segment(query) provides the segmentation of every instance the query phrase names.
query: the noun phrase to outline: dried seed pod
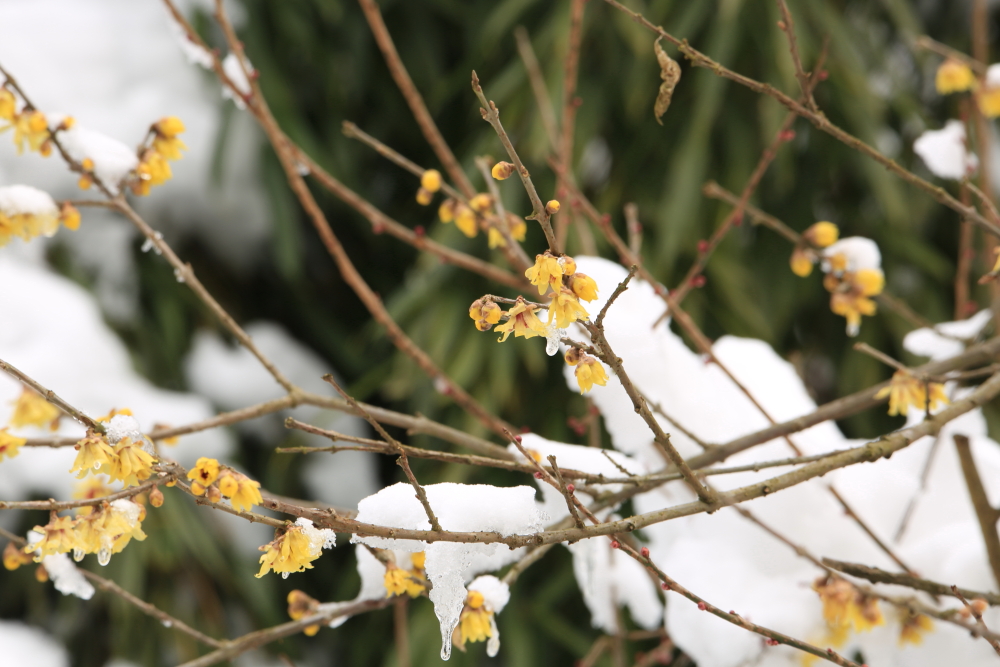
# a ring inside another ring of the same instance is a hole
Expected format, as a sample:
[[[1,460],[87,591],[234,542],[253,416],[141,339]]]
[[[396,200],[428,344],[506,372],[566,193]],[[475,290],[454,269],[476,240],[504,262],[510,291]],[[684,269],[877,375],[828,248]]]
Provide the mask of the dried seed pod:
[[[662,126],[662,116],[669,107],[674,90],[680,79],[681,71],[679,64],[668,55],[660,45],[660,41],[658,38],[654,44],[654,50],[661,70],[660,74],[662,81],[654,106],[654,115],[657,122]]]

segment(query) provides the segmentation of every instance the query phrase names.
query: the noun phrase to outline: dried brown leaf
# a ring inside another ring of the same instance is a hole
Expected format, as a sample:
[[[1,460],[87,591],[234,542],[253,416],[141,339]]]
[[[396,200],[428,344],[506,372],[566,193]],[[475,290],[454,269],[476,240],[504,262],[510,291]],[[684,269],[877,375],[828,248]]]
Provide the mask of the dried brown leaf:
[[[674,90],[680,79],[681,71],[679,64],[668,55],[660,45],[660,41],[658,38],[654,43],[654,49],[660,69],[662,82],[654,105],[654,114],[657,122],[662,126],[662,117],[669,107]]]

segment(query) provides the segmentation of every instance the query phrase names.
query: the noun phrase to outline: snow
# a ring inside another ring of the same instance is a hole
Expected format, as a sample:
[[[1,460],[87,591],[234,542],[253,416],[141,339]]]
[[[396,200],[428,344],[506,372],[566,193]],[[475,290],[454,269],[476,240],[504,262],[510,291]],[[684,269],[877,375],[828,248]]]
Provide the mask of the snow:
[[[213,59],[211,53],[204,48],[190,39],[182,26],[171,19],[170,24],[178,45],[188,62],[190,64],[199,66],[207,70],[211,70],[213,65]]]
[[[80,162],[88,158],[94,162],[93,172],[115,194],[118,190],[118,185],[127,175],[139,165],[135,150],[118,140],[94,130],[88,129],[78,124],[74,124],[73,128],[59,133],[59,140],[72,158]],[[137,143],[142,137],[136,137]]]
[[[70,663],[68,653],[57,640],[40,629],[18,622],[0,620],[0,643],[4,661],[11,665],[32,665],[32,667],[69,667]]]
[[[0,213],[10,216],[21,214],[47,216],[57,216],[59,212],[57,205],[49,194],[31,186],[23,185],[13,185],[0,188]]]
[[[961,353],[965,347],[961,341],[975,339],[989,323],[992,317],[991,310],[985,309],[970,318],[961,321],[938,324],[933,329],[924,327],[910,332],[903,338],[903,345],[906,350],[917,355],[928,357],[933,361],[946,359]]]
[[[114,415],[106,426],[106,435],[109,442],[115,444],[126,438],[134,442],[141,442],[144,438],[139,423],[133,416],[127,415]]]
[[[244,69],[248,72],[252,72],[253,68],[249,61],[245,59],[242,66],[238,57],[234,53],[230,53],[223,60],[222,64],[223,70],[237,90],[244,96],[250,95],[251,91],[251,87],[245,73]],[[241,109],[245,109],[245,102],[229,88],[225,86],[222,89],[222,96],[228,99],[232,99],[237,108]]]
[[[996,63],[988,66],[985,77],[985,84],[989,87],[995,87],[1000,86],[1000,63]]]
[[[534,489],[524,486],[504,488],[490,486],[442,483],[424,486],[428,501],[443,529],[454,531],[478,531],[497,532],[504,536],[533,533],[542,529],[545,518],[536,506]],[[452,632],[458,623],[466,595],[465,581],[472,577],[469,571],[474,565],[500,567],[513,552],[502,544],[469,544],[446,542],[427,543],[414,540],[354,535],[351,542],[382,548],[425,552],[425,571],[433,587],[429,595],[441,626],[442,643],[441,656],[445,661],[450,657]],[[412,486],[405,483],[396,483],[361,501],[358,506],[357,521],[390,527],[429,530],[430,524]]]
[[[491,575],[485,575],[475,578],[467,587],[468,591],[477,591],[483,595],[485,606],[496,614],[500,613],[506,605],[510,597],[510,591],[508,585],[496,577]]]
[[[654,629],[660,625],[663,614],[663,607],[656,593],[656,585],[642,566],[631,557],[611,547],[607,536],[583,540],[567,546],[573,556],[574,573],[586,604],[591,614],[592,625],[608,634],[613,635],[620,633],[617,611],[619,606],[627,606],[635,623],[646,629]]]
[[[94,588],[65,553],[44,556],[42,563],[56,589],[65,595],[73,595],[84,600],[90,600],[95,592]]]
[[[854,272],[864,269],[881,269],[881,256],[877,244],[869,238],[855,236],[842,239],[824,249],[823,254],[825,258],[831,258],[837,255],[843,255],[847,261],[846,271]],[[824,271],[829,271],[828,267],[824,265]]]
[[[946,179],[960,180],[976,170],[978,166],[978,158],[967,150],[965,128],[961,121],[952,119],[948,121],[941,130],[928,130],[915,140],[914,149],[934,175]]]

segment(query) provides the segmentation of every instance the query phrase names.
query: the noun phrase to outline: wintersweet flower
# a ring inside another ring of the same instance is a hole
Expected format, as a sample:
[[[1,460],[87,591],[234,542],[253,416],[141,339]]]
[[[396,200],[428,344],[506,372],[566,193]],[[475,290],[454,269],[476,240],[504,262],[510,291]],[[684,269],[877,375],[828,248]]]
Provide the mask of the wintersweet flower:
[[[75,445],[76,453],[76,458],[73,462],[73,467],[68,470],[72,472],[80,472],[76,479],[82,479],[89,473],[103,473],[107,475],[111,475],[111,469],[118,457],[115,452],[102,436],[98,435],[90,430],[86,437]]]
[[[796,247],[791,254],[789,262],[791,270],[800,277],[807,277],[812,273],[813,266],[816,261],[816,254],[809,249],[801,247]]]
[[[192,480],[191,488],[193,493],[199,496],[204,494],[208,486],[214,483],[219,475],[219,464],[216,459],[201,457],[196,462],[196,466],[187,472],[187,479]]]
[[[21,447],[25,444],[26,439],[11,435],[7,431],[7,426],[0,430],[0,461],[5,457],[9,458],[13,458],[17,456]]]
[[[24,547],[24,553],[34,553],[34,562],[40,562],[46,556],[59,553],[66,553],[80,547],[75,530],[76,520],[72,517],[66,517],[54,517],[44,526],[35,526],[33,530],[42,535],[40,540]]]
[[[16,99],[13,93],[7,88],[0,87],[0,119],[9,121],[13,120],[16,114]]]
[[[458,203],[455,208],[455,224],[463,234],[469,238],[475,237],[478,233],[478,227],[475,212],[470,208],[464,204]]]
[[[598,287],[594,279],[582,273],[573,273],[567,279],[568,285],[572,291],[578,298],[588,302],[597,299]]]
[[[77,484],[73,492],[72,496],[74,500],[91,500],[104,497],[114,492],[104,481],[101,477],[93,476]],[[77,517],[89,514],[94,510],[93,506],[88,505],[76,508]]]
[[[271,543],[260,547],[260,551],[266,552],[260,558],[261,569],[255,577],[260,578],[269,571],[280,572],[285,579],[291,572],[300,572],[313,567],[311,563],[321,555],[322,549],[335,546],[335,532],[329,529],[316,529],[311,520],[300,518]]]
[[[515,165],[509,162],[502,161],[498,162],[492,167],[491,172],[492,177],[497,180],[504,180],[510,177],[514,173]]]
[[[182,156],[180,151],[187,149],[186,145],[176,136],[185,131],[185,127],[182,121],[174,116],[162,118],[150,128],[154,133],[153,148],[167,160],[179,160]]]
[[[30,151],[41,151],[43,145],[49,138],[47,119],[42,112],[35,110],[21,112],[13,118],[14,136],[14,143],[17,147],[18,155],[22,154],[26,143]]]
[[[48,427],[52,430],[58,429],[58,421],[61,414],[59,410],[40,395],[26,386],[15,403],[14,412],[10,419],[10,427],[21,428],[28,426]]]
[[[449,223],[455,220],[457,202],[453,199],[449,198],[442,202],[438,210],[438,214],[439,218],[442,223]]]
[[[18,569],[21,565],[25,565],[33,561],[32,556],[27,554],[12,541],[7,543],[2,556],[3,562],[5,569],[12,571]]]
[[[433,199],[433,193],[425,188],[420,186],[417,191],[415,198],[418,204],[425,206],[429,205]]]
[[[453,644],[464,652],[466,643],[487,641],[487,655],[492,658],[498,653],[500,641],[495,617],[505,606],[509,598],[509,587],[494,576],[486,575],[477,578],[469,584],[464,606],[460,616],[459,623],[452,635]]]
[[[882,389],[875,396],[876,400],[889,396],[889,416],[908,415],[908,409],[912,406],[920,410],[936,410],[939,406],[947,404],[949,400],[944,390],[944,385],[940,383],[922,381],[905,370],[895,372],[889,386]]]
[[[476,321],[476,326],[479,331],[485,332],[500,321],[502,314],[502,309],[491,299],[481,298],[472,303],[469,310],[469,317]]]
[[[136,169],[136,178],[132,183],[132,190],[135,195],[148,196],[151,187],[160,185],[172,178],[172,171],[168,162],[163,155],[153,148],[149,148],[143,152],[140,163]]]
[[[405,570],[390,562],[386,567],[384,578],[384,583],[386,590],[386,597],[397,596],[406,594],[413,598],[420,596],[426,589],[426,580],[423,575],[415,571]]]
[[[79,228],[81,221],[81,216],[78,209],[68,202],[63,202],[60,208],[59,220],[66,228],[74,231]]]
[[[515,337],[531,338],[537,336],[545,336],[546,328],[535,314],[536,307],[525,302],[519,295],[513,308],[508,311],[508,321],[498,325],[494,328],[494,332],[499,332],[504,335],[497,341],[502,342],[506,341],[510,334],[514,333]]]
[[[902,625],[898,642],[901,647],[907,643],[918,645],[922,643],[924,634],[933,630],[933,623],[930,618],[925,615],[908,613],[902,620]]]
[[[260,505],[263,501],[259,490],[260,483],[232,470],[226,470],[218,485],[223,496],[229,498],[231,506],[238,511],[250,510],[253,505]],[[235,481],[235,490],[233,485]]]
[[[945,95],[960,92],[964,92],[974,87],[976,80],[972,70],[964,63],[954,58],[948,58],[938,68],[935,78],[935,86],[939,94]]]
[[[493,199],[491,195],[484,193],[478,193],[470,199],[469,204],[473,211],[482,214],[488,213],[493,203]]]
[[[825,248],[835,243],[839,237],[839,228],[833,223],[825,221],[813,223],[802,235],[804,239],[813,245],[820,248]]]
[[[320,604],[318,601],[302,591],[297,589],[290,592],[286,598],[288,605],[287,611],[289,616],[293,620],[298,620],[314,614],[318,612]],[[303,633],[308,636],[313,636],[319,632],[320,624],[314,624],[303,629]]]
[[[126,487],[136,485],[152,476],[152,466],[156,461],[151,454],[145,451],[143,441],[134,441],[129,437],[124,437],[116,444],[114,450],[115,455],[109,476],[112,481],[121,480]]]
[[[582,355],[579,361],[576,365],[575,375],[582,394],[591,390],[594,384],[605,386],[608,378],[603,366],[600,361],[595,358],[588,355]]]
[[[548,310],[548,324],[552,324],[554,318],[558,328],[565,328],[577,320],[587,318],[589,314],[580,304],[574,292],[564,287],[557,292],[553,292],[549,295],[551,300]]]
[[[87,553],[97,553],[99,565],[107,565],[113,553],[120,553],[133,538],[140,542],[147,538],[141,527],[141,522],[144,517],[144,507],[130,499],[119,499],[109,503],[105,503],[93,512],[79,519],[76,528],[77,544],[74,549],[73,559],[80,562]]]
[[[442,185],[442,177],[439,171],[434,169],[430,169],[423,172],[421,176],[421,187],[431,193],[435,193],[441,189]]]
[[[490,227],[488,231],[488,247],[492,249],[494,248],[506,246],[506,241],[500,231],[495,227]]]
[[[984,87],[977,91],[976,97],[977,103],[982,113],[989,118],[994,118],[1000,116],[1000,64],[995,64],[988,67],[984,82]]]
[[[540,295],[545,293],[546,289],[550,288],[554,291],[558,291],[562,286],[563,267],[557,258],[547,251],[536,256],[535,264],[524,272],[531,284],[537,286]]]
[[[831,294],[831,309],[833,313],[845,317],[847,321],[847,334],[852,337],[858,334],[862,316],[873,316],[877,310],[876,303],[869,298],[882,292],[884,285],[884,275],[880,269],[865,268],[854,272],[844,272],[839,275],[831,271],[824,279],[824,285]]]

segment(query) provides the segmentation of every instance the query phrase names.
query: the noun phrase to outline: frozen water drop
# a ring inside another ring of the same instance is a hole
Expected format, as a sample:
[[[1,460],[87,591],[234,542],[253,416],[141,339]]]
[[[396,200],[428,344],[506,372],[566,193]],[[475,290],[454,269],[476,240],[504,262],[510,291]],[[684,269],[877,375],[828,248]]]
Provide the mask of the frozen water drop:
[[[81,549],[75,548],[73,552],[73,560],[76,562],[80,562],[84,558],[85,552]]]
[[[185,282],[185,278],[182,273],[180,269],[175,269],[174,272],[175,277],[178,283],[183,283]]]
[[[101,566],[107,566],[110,561],[111,555],[111,551],[106,548],[101,548],[98,553],[98,561]]]
[[[168,619],[165,619],[161,621],[161,622],[164,627],[169,628],[173,625],[172,621]]]

